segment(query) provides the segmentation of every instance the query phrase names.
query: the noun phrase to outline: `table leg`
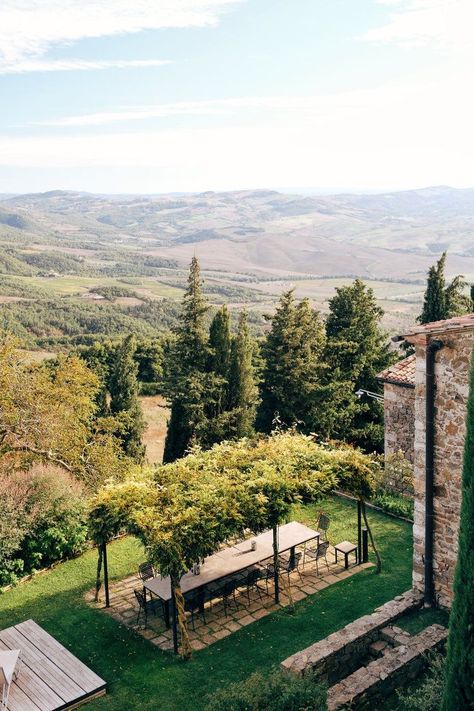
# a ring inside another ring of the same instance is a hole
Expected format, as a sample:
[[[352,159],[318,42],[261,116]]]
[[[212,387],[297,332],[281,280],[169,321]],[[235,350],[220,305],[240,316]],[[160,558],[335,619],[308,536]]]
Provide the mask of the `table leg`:
[[[344,556],[345,557],[344,564],[345,569],[348,569],[349,562],[348,561],[348,553],[345,553]]]
[[[168,629],[170,628],[170,612],[169,601],[167,600],[163,602],[164,608],[164,619],[167,630]]]
[[[333,549],[335,550],[335,563],[337,563],[338,557],[338,552],[337,548]]]
[[[289,566],[290,570],[293,570],[295,567],[295,547],[293,546],[290,550]]]
[[[201,588],[200,592],[199,593],[199,609],[200,613],[203,613],[204,611],[204,603],[205,599],[204,588]]]

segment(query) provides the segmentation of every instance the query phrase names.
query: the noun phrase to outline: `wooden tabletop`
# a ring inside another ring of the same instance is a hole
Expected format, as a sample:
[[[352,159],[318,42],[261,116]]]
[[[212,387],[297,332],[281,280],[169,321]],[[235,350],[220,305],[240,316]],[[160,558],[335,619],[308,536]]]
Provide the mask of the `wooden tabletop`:
[[[181,588],[184,593],[201,587],[227,576],[241,571],[264,560],[273,556],[273,533],[271,529],[248,540],[222,549],[207,558],[201,566],[199,575],[195,575],[191,572],[186,573],[181,579]],[[282,553],[311,540],[319,538],[319,532],[298,522],[294,521],[278,527],[278,551]],[[143,584],[146,590],[165,601],[169,601],[171,597],[171,586],[169,577],[163,578],[157,577],[148,580]],[[255,540],[257,544],[256,550],[251,550],[251,540]]]

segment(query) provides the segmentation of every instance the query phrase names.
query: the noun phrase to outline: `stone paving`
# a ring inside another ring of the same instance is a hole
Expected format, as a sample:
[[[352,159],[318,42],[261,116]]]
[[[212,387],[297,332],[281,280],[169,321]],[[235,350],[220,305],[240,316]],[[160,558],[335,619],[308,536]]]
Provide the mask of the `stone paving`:
[[[269,581],[267,594],[265,582],[259,581],[260,593],[252,589],[248,600],[246,588],[236,593],[236,602],[229,605],[225,616],[223,603],[217,600],[211,605],[206,603],[204,614],[198,612],[194,617],[195,627],[194,631],[189,618],[189,633],[192,649],[199,650],[219,640],[275,611],[290,604],[290,600],[287,593],[287,575],[283,576],[283,589],[280,593],[280,604],[275,604],[273,595],[274,591],[273,584]],[[172,631],[166,628],[162,615],[149,613],[147,627],[144,627],[142,615],[137,625],[138,606],[133,591],[141,588],[141,580],[135,575],[110,585],[110,608],[104,608],[102,603],[98,604],[94,603],[92,590],[85,596],[90,604],[102,609],[123,624],[129,626],[162,650],[172,650]],[[294,602],[298,601],[373,565],[369,563],[358,565],[351,564],[345,571],[343,560],[335,563],[334,550],[331,546],[328,553],[328,569],[323,561],[319,561],[319,574],[317,574],[314,560],[308,561],[304,569],[300,567],[301,579],[296,571],[290,574],[291,595]]]

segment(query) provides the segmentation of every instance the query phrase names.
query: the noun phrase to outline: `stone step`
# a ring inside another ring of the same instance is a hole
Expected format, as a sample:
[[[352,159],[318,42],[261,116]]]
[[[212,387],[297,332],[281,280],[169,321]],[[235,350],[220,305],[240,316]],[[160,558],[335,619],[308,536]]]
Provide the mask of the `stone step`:
[[[408,679],[413,678],[418,674],[425,662],[423,655],[428,651],[439,648],[445,641],[449,631],[440,625],[434,624],[424,630],[417,635],[408,638],[407,643],[394,648],[387,648],[384,654],[379,658],[360,668],[330,688],[328,694],[328,711],[335,711],[346,705],[350,704],[353,709],[364,700],[368,698],[385,696],[392,692],[396,687],[404,685]]]
[[[384,651],[388,648],[389,644],[386,640],[381,639],[372,643],[369,647],[369,652],[370,656],[374,658],[378,658],[383,655]]]

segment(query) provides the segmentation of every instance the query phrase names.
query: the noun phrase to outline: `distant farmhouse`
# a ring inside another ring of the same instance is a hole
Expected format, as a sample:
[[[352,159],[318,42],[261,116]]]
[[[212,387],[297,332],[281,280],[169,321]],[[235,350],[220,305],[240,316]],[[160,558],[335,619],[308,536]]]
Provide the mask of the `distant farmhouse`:
[[[415,347],[415,353],[384,371],[378,376],[384,387],[385,433],[385,452],[389,453],[401,450],[414,465],[415,487],[414,539],[413,586],[424,593],[425,603],[437,602],[449,608],[453,598],[452,587],[458,547],[458,534],[461,500],[461,483],[466,410],[469,387],[470,356],[474,346],[474,314],[417,326],[402,337]]]

